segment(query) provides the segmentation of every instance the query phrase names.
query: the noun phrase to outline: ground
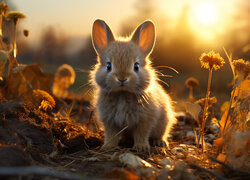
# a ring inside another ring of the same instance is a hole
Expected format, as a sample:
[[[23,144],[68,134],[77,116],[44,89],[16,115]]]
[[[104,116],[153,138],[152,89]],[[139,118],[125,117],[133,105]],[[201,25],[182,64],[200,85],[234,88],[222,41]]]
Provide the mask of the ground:
[[[100,150],[103,143],[104,134],[100,125],[97,123],[93,114],[93,109],[87,101],[79,100],[65,100],[58,102],[54,109],[45,111],[39,108],[32,103],[22,101],[17,99],[11,100],[1,99],[0,109],[0,175],[1,179],[82,179],[97,178],[101,179],[105,178],[120,179],[212,179],[216,177],[229,177],[227,171],[234,172],[236,177],[249,178],[249,173],[247,176],[237,175],[237,173],[208,158],[215,157],[216,152],[213,148],[212,143],[207,148],[209,150],[202,154],[200,148],[197,148],[194,140],[195,136],[191,133],[193,128],[197,126],[194,120],[189,116],[184,113],[179,114],[178,123],[173,129],[171,138],[169,148],[164,148],[156,147],[152,148],[150,153],[143,153],[132,151],[130,145],[124,144],[120,144],[119,148],[106,151]],[[28,172],[22,170],[18,173],[14,170],[27,167],[31,167]],[[1,167],[15,167],[4,172]],[[61,107],[68,107],[69,111],[62,112]],[[208,142],[213,140],[206,139]]]

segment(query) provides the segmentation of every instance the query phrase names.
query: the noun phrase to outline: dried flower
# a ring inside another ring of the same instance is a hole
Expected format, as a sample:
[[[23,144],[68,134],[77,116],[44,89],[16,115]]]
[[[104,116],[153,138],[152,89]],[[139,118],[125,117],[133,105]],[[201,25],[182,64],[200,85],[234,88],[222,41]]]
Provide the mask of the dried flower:
[[[69,65],[68,64],[64,64],[58,68],[56,72],[52,88],[53,95],[59,98],[65,98],[69,95],[68,90],[69,87],[74,83],[75,79],[75,72],[73,68]]]
[[[9,20],[14,20],[14,22],[16,22],[20,19],[26,18],[24,17],[26,16],[22,13],[18,11],[11,11],[6,14],[6,18]]]
[[[16,29],[17,23],[19,19],[25,18],[25,15],[22,13],[18,11],[11,11],[7,13],[6,18],[9,20],[13,20],[14,24],[14,31],[13,46],[13,57],[14,57],[12,62],[11,63],[13,67],[14,63],[16,67],[18,64],[16,58],[17,52],[16,37]],[[11,67],[9,70],[11,71]]]
[[[57,78],[63,78],[68,77],[69,79],[69,84],[73,84],[75,80],[75,75],[76,77],[74,69],[69,65],[68,64],[64,64],[60,66],[57,70],[55,76]]]
[[[210,107],[217,102],[217,98],[215,96],[213,97],[209,97],[208,100],[208,109]],[[196,101],[194,102],[198,104],[204,109],[206,98],[202,98]]]
[[[207,69],[211,70],[213,68],[216,70],[221,68],[225,62],[223,58],[221,57],[219,53],[215,53],[214,51],[210,51],[209,53],[203,53],[200,58],[201,64],[201,66]]]
[[[199,81],[195,78],[191,77],[189,78],[185,81],[185,85],[189,88],[189,100],[190,102],[194,102],[195,99],[193,95],[193,89],[197,87],[199,85]]]
[[[199,81],[195,78],[191,77],[189,78],[185,81],[185,85],[189,88],[195,88],[199,85]]]
[[[250,70],[250,65],[249,61],[246,61],[242,59],[237,59],[239,60],[234,60],[233,63],[236,75],[236,77],[237,75],[240,81],[241,81],[245,79],[247,77],[248,77]]]
[[[35,90],[33,90],[34,102],[36,104],[40,104],[39,109],[44,109],[46,111],[49,107],[49,109],[53,109],[55,106],[55,101],[54,99],[50,94],[43,90],[37,89]]]
[[[5,4],[5,2],[1,2],[0,5],[0,14],[2,15],[6,14],[6,13],[8,10],[8,5]]]

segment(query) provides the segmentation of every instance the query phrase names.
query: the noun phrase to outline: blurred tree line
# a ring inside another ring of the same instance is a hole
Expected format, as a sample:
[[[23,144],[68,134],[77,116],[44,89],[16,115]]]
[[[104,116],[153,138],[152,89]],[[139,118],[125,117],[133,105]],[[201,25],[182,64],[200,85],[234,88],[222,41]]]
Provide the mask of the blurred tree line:
[[[157,37],[154,51],[151,56],[154,66],[171,66],[181,73],[177,76],[172,70],[166,68],[158,69],[165,74],[171,74],[175,76],[174,81],[179,81],[183,84],[187,77],[191,76],[198,77],[202,84],[206,84],[205,80],[207,75],[207,72],[200,68],[200,63],[198,59],[203,52],[214,50],[218,52],[227,60],[222,48],[224,46],[228,51],[233,53],[233,58],[243,58],[248,61],[250,57],[250,5],[249,0],[243,0],[239,1],[236,15],[231,18],[230,24],[227,25],[227,31],[222,35],[218,35],[217,40],[214,44],[208,44],[202,41],[196,36],[195,31],[191,30],[190,23],[188,17],[190,9],[188,6],[184,6],[176,21],[174,27],[169,28],[169,24],[173,23],[166,15],[159,11],[157,6],[153,0],[138,0],[135,4],[136,14],[121,23],[121,30],[117,34],[125,36],[130,35],[135,28],[146,19],[151,19],[155,22],[157,31]],[[69,55],[66,50],[69,48],[69,39],[66,34],[60,33],[55,27],[48,27],[43,32],[43,34],[40,39],[40,44],[37,48],[27,47],[29,46],[25,41],[21,32],[19,32],[18,51],[19,51],[18,58],[21,58],[20,62],[27,63],[35,62],[58,66],[64,63],[67,63],[73,66],[89,70],[92,65],[96,63],[96,55],[92,46],[90,34],[86,39],[79,51]],[[231,81],[231,71],[228,63],[218,74],[214,81],[217,85],[213,88],[223,89],[223,86]]]

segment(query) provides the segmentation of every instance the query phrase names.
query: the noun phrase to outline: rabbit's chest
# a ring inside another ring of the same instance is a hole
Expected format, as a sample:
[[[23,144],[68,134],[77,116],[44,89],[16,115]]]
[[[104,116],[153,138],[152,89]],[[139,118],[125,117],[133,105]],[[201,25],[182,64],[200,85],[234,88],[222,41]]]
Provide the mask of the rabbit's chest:
[[[123,96],[111,97],[104,98],[102,103],[101,103],[99,108],[102,122],[103,121],[105,121],[110,124],[114,124],[116,126],[120,127],[120,128],[128,126],[128,127],[133,126],[137,124],[144,118],[145,114],[144,109],[140,103],[138,103],[137,98],[132,96],[126,95]]]

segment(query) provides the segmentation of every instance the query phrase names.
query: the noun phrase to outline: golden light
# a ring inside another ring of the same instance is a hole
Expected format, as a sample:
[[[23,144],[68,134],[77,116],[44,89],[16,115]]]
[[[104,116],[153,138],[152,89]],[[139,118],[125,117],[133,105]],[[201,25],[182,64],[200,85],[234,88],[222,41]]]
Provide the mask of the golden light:
[[[208,2],[198,3],[194,8],[194,11],[195,19],[202,25],[206,26],[210,26],[214,24],[218,21],[218,10],[215,5]]]
[[[218,3],[214,1],[197,1],[199,2],[193,4],[190,9],[189,20],[192,30],[196,33],[197,37],[204,41],[208,42],[212,42],[216,39],[216,35],[222,31],[224,29],[221,29],[222,25],[220,14]]]

